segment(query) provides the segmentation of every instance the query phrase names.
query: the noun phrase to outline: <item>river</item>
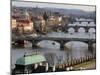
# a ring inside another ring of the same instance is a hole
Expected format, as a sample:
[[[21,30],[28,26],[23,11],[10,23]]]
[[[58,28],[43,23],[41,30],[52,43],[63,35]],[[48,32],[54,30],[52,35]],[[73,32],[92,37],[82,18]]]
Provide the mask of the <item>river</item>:
[[[12,58],[11,63],[11,67],[14,67],[14,63],[15,64],[17,59],[23,56],[25,53],[30,54],[34,53],[38,53],[42,54],[46,56],[46,58],[50,64],[51,65],[53,65],[59,63],[65,63],[67,59],[67,61],[69,61],[73,59],[78,59],[82,57],[85,57],[89,55],[93,55],[92,54],[89,50],[88,52],[88,44],[84,43],[85,42],[75,41],[71,41],[66,43],[65,46],[66,47],[68,48],[65,50],[60,50],[60,44],[54,41],[45,40],[40,42],[37,44],[41,47],[37,49],[32,49],[31,45],[32,47],[32,44],[31,43],[27,43],[26,48],[19,48],[21,49],[16,48],[12,48],[11,55],[11,60]],[[48,34],[44,36],[51,37],[64,37],[79,38],[95,38],[95,34],[93,33],[86,33],[82,32],[70,34],[71,33],[57,32],[50,32],[52,33],[48,33]],[[93,44],[94,50],[95,53],[95,44]],[[51,55],[53,58],[50,58]],[[54,43],[56,44],[53,44]]]

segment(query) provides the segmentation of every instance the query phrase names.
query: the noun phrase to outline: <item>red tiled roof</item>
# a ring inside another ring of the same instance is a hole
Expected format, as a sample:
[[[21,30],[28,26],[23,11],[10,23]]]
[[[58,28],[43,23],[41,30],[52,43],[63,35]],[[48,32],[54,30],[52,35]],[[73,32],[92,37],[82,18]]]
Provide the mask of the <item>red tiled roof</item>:
[[[33,22],[30,20],[19,19],[18,21],[17,19],[17,22],[28,23]]]

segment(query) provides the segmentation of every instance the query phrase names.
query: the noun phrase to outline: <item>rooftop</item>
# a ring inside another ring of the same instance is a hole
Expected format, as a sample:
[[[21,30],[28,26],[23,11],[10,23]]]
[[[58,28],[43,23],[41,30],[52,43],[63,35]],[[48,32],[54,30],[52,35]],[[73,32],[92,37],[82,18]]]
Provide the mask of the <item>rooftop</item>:
[[[46,58],[42,55],[38,55],[40,54],[34,55],[35,54],[32,55],[24,56],[18,59],[16,62],[17,65],[28,65],[38,63],[45,61],[46,61]]]

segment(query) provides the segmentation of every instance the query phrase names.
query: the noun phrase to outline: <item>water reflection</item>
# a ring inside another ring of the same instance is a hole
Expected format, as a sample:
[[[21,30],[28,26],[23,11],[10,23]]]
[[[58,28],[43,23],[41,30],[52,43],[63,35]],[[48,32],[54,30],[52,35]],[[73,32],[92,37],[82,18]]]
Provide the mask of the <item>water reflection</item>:
[[[47,60],[49,63],[49,65],[52,65],[60,63],[64,63],[73,59],[78,59],[82,57],[84,57],[88,55],[91,55],[91,52],[88,51],[88,45],[82,42],[76,41],[72,41],[65,44],[65,50],[60,50],[60,44],[59,43],[52,41],[42,41],[38,43],[40,47],[39,49],[34,49],[34,50],[30,47],[29,47],[25,49],[13,49],[12,52],[12,65],[14,65],[17,59],[23,56],[26,51],[27,54],[36,53],[37,52],[42,54],[46,56]],[[54,42],[55,44],[52,43]],[[93,46],[95,47],[94,44]]]

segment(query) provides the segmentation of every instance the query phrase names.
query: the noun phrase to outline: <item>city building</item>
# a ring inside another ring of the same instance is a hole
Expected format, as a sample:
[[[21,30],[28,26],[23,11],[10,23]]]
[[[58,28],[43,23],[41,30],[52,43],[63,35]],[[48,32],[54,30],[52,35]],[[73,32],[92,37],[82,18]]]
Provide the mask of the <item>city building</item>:
[[[12,16],[14,19],[13,21],[12,19],[12,27],[14,28],[15,27],[17,32],[16,33],[18,32],[20,34],[29,34],[33,32],[34,32],[34,28],[33,21],[32,21],[30,16],[27,10],[24,10],[26,11],[22,11],[19,15],[17,14],[16,16],[16,14]]]
[[[11,22],[12,20],[11,24],[12,22],[11,28],[14,29],[16,28],[17,24],[16,19],[12,19]]]
[[[17,60],[15,65],[15,69],[14,69],[13,73],[18,74],[28,73],[32,73],[34,71],[39,67],[44,66],[42,65],[46,65],[47,61],[46,63],[46,59],[43,55],[37,54],[33,54],[29,55],[25,55]]]

